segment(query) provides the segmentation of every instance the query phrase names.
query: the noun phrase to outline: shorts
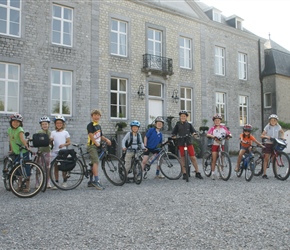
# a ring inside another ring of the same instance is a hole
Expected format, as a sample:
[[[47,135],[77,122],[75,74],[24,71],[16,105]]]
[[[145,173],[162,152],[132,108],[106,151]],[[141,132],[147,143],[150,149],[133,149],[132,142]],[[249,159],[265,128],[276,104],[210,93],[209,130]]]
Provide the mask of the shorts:
[[[262,151],[263,153],[268,154],[272,154],[273,152],[273,144],[269,143],[265,143],[264,145],[265,147]]]
[[[92,164],[97,163],[99,163],[99,161],[98,148],[94,145],[89,145],[87,148],[88,154],[89,152],[90,159],[92,163]]]
[[[219,150],[219,145],[212,145],[212,152],[218,152]],[[224,145],[222,145],[222,151],[224,151]]]
[[[155,154],[157,154],[161,151],[158,149],[151,149],[147,148],[147,152],[146,150],[143,154],[145,155],[149,155],[150,153]]]
[[[195,156],[195,153],[193,145],[188,145],[187,147],[189,157],[190,156]],[[185,155],[184,150],[184,146],[178,146],[179,152],[180,152],[180,156],[183,157]]]

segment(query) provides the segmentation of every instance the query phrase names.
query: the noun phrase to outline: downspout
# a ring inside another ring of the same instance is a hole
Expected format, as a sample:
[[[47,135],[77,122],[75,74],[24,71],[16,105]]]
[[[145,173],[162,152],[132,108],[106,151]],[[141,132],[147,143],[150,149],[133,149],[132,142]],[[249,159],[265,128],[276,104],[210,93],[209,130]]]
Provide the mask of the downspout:
[[[262,70],[261,66],[262,68],[261,61],[261,53],[260,38],[258,41],[258,56],[259,72],[259,78],[261,86],[261,131],[263,131],[264,126],[263,122],[264,124],[264,106],[263,89],[263,83]]]

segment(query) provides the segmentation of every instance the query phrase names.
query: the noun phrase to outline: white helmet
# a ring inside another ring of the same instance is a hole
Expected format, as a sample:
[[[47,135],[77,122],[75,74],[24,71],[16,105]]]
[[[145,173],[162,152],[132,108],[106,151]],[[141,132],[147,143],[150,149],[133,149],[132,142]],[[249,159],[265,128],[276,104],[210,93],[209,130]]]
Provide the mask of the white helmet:
[[[50,123],[50,118],[46,116],[44,116],[40,118],[39,122],[41,125],[42,122],[46,122]]]
[[[269,120],[274,118],[275,119],[278,121],[279,119],[277,115],[275,114],[271,114],[268,119]]]

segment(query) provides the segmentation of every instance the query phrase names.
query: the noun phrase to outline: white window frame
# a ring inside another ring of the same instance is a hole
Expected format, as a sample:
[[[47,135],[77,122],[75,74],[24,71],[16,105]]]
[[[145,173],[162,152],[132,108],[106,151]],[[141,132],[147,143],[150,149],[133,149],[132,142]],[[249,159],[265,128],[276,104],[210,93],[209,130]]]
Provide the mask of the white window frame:
[[[243,30],[243,26],[242,21],[241,19],[237,19],[236,17],[236,29]]]
[[[242,126],[249,123],[248,119],[249,115],[249,100],[248,96],[244,96],[240,95],[239,98],[239,116],[240,126]]]
[[[216,112],[214,112],[219,114],[223,117],[223,121],[227,121],[227,117],[226,115],[227,111],[226,102],[226,93],[222,92],[216,92],[215,98],[216,102],[215,108],[216,106]],[[223,112],[222,110],[223,108]]]
[[[264,108],[271,108],[272,106],[272,93],[271,92],[267,92],[265,93],[264,94]],[[268,99],[270,99],[270,102],[269,100],[270,103],[268,103]],[[269,98],[266,97],[269,96]]]
[[[127,95],[128,85],[128,79],[125,78],[111,77],[110,86],[110,96],[111,94],[110,103],[110,117],[113,119],[127,119],[128,115],[127,105],[127,101],[128,93]],[[117,80],[117,88],[118,89],[114,90],[111,88],[112,80],[113,79]],[[116,96],[116,103],[112,104],[112,98],[113,100],[112,94],[115,94]],[[121,81],[125,81],[125,90],[122,90],[121,85]],[[113,116],[112,111],[113,113],[112,108],[113,106],[116,107],[116,116]],[[125,112],[125,116],[122,111],[121,113],[122,107]],[[123,96],[123,101],[125,101],[125,103],[122,103],[122,98]]]
[[[72,116],[72,85],[73,73],[72,71],[57,69],[51,69],[51,114],[54,115]],[[59,82],[53,82],[54,80],[53,74],[57,72],[59,72]],[[65,109],[64,110],[63,102],[67,103],[69,109],[69,113],[64,113]],[[59,89],[59,93],[58,97],[54,97],[54,91],[55,87]],[[59,108],[58,112],[54,112],[54,109],[56,109],[56,107],[54,107],[55,103],[55,102],[59,102]],[[68,95],[66,100],[63,98],[65,94],[66,92]],[[70,77],[65,79],[65,74],[69,74],[67,75]],[[69,80],[68,82],[66,81]]]
[[[14,113],[19,111],[19,88],[20,82],[19,84],[20,74],[20,66],[21,65],[2,62],[0,62],[1,68],[4,68],[4,72],[0,72],[0,89],[4,88],[4,91],[1,91],[0,96],[0,106],[4,105],[2,106],[4,110],[0,110],[0,113]],[[17,74],[13,75],[15,77],[10,77],[12,72],[11,73],[10,67],[17,67]],[[11,88],[9,88],[9,84],[16,84],[18,85]],[[15,104],[16,102],[16,105],[9,105],[9,101]],[[17,107],[14,109],[10,109],[14,106]],[[1,99],[2,99],[4,103],[2,103]],[[11,89],[10,91],[9,93],[9,89]]]
[[[215,21],[221,23],[221,12],[217,11],[218,10],[213,10],[213,21]]]
[[[238,56],[238,61],[239,79],[242,80],[247,80],[247,54],[243,53],[240,53],[239,51]]]
[[[0,22],[6,22],[6,32],[0,32],[0,34],[2,34],[14,37],[20,37],[21,35],[21,0],[19,0],[19,8],[17,7],[11,6],[11,0],[7,0],[7,5],[1,4],[0,2],[0,7],[2,8],[6,8],[6,13],[7,15],[6,20],[0,17]],[[18,35],[11,34],[10,29],[11,27],[12,26],[10,25],[14,23],[19,25],[18,34]],[[19,12],[19,18],[18,22],[16,21],[12,21],[11,18],[11,12]]]
[[[72,47],[73,45],[73,8],[71,8],[55,4],[54,3],[52,9],[54,9],[54,7],[58,7],[61,8],[61,17],[58,17],[54,16],[54,11],[52,11],[52,44],[54,44],[68,47]],[[64,12],[66,9],[71,11],[71,19],[65,19],[64,16]],[[70,38],[71,44],[65,44],[64,41],[64,35],[67,34],[71,37]],[[59,21],[60,23],[60,31],[56,30],[54,30],[54,21]],[[54,41],[54,32],[56,32],[60,33],[60,42]],[[64,30],[64,26],[67,25],[65,24],[70,25],[70,33],[65,33]]]
[[[148,37],[148,54],[150,54],[158,56],[162,56],[162,38],[163,32],[160,30],[154,29],[152,28],[148,28],[148,33],[150,29],[151,30],[153,31],[153,38],[149,38],[149,34]],[[149,50],[149,43],[152,43],[153,50]],[[160,35],[160,40],[158,40],[156,35],[158,32]],[[160,51],[156,51],[157,45],[160,45]]]
[[[225,48],[219,47],[220,46],[215,46],[215,74],[218,75],[225,76]]]
[[[112,41],[112,37],[110,40],[111,46],[111,54],[114,55],[125,57],[127,57],[128,45],[128,24],[127,22],[115,19],[111,19],[111,35],[116,35],[117,37],[117,41],[116,43]],[[117,51],[115,54],[112,50],[112,46],[114,43],[117,47]],[[117,24],[117,30],[114,30],[113,27],[113,23],[116,22]],[[121,25],[124,24],[125,26],[125,32],[122,32],[121,29]],[[122,44],[122,40],[125,39],[124,44]],[[122,50],[126,50],[123,52],[122,54]]]
[[[191,39],[184,37],[180,37],[179,40],[179,48],[180,54],[179,52],[180,60],[180,67],[183,68],[188,69],[192,69],[192,39]],[[181,45],[182,44],[184,45]]]
[[[186,110],[189,116],[188,117],[188,122],[192,122],[192,108],[193,96],[193,92],[192,88],[184,87],[180,87],[180,110]]]

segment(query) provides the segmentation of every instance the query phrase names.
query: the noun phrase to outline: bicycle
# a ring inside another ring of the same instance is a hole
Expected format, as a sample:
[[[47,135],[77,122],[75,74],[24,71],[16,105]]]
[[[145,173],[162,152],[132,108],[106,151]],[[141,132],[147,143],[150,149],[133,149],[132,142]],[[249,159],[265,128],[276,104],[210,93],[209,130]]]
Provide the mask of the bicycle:
[[[8,165],[7,172],[4,168],[3,172],[6,171],[6,176],[4,180],[4,184],[6,189],[13,192],[17,196],[21,198],[30,198],[34,196],[40,192],[44,184],[44,173],[42,167],[33,161],[24,159],[23,154],[23,150],[26,150],[26,148],[20,144],[17,144],[20,150],[20,154],[13,159],[9,155],[7,159],[6,157],[6,162],[9,166]],[[9,183],[7,186],[7,179],[9,179]],[[10,172],[9,170],[10,167]],[[5,164],[4,167],[5,168]]]
[[[160,166],[160,170],[163,175],[167,178],[171,180],[176,180],[180,178],[182,174],[181,167],[181,163],[179,157],[172,153],[167,151],[166,145],[171,144],[175,145],[172,138],[168,138],[168,140],[163,143],[162,143],[160,148],[158,148],[159,152],[151,157],[145,165],[144,168],[144,173],[143,178],[146,179],[151,166],[155,161],[157,158],[157,165]]]
[[[219,143],[218,156],[216,162],[216,166],[218,170],[221,179],[225,181],[226,181],[230,178],[231,174],[231,162],[229,154],[222,149],[222,142],[227,139],[232,137],[230,136],[226,136],[219,138],[214,138],[217,139]],[[212,157],[211,144],[208,145],[209,149],[209,150],[204,153],[202,162],[204,173],[207,177],[210,177],[212,173],[211,165],[212,161]]]
[[[273,152],[270,157],[267,168],[269,168],[271,163],[273,167],[273,171],[275,178],[276,178],[283,181],[287,179],[289,177],[290,173],[290,168],[289,170],[290,163],[290,159],[288,155],[284,152],[283,151],[285,147],[286,149],[287,144],[284,140],[275,138],[272,138],[273,144]],[[259,163],[258,167],[256,166],[254,174],[255,176],[259,176],[262,175],[263,171],[263,165],[265,154],[264,152],[257,161],[257,163]]]
[[[88,152],[84,153],[82,147],[85,144],[75,144],[71,144],[79,150],[79,154],[75,162],[75,166],[72,170],[68,171],[63,171],[58,169],[57,162],[57,158],[51,162],[50,175],[51,180],[54,185],[58,188],[62,190],[70,190],[74,189],[81,184],[81,183],[85,175],[87,179],[93,174],[91,169],[92,165],[88,166],[85,159],[85,155],[89,154]],[[114,185],[118,186],[122,186],[126,181],[127,176],[125,168],[121,160],[116,156],[108,153],[107,146],[106,142],[101,142],[101,145],[99,154],[99,158],[104,173],[107,179]],[[56,182],[55,175],[56,170],[58,173],[59,171],[63,172],[63,177],[67,178],[66,186],[60,185],[60,183]]]
[[[257,161],[257,159],[259,159],[261,154],[260,152],[256,150],[256,146],[250,146],[252,147],[251,151],[247,150],[243,156],[243,157],[240,163],[239,169],[240,170],[236,172],[237,177],[241,177],[241,176],[244,170],[245,172],[245,177],[246,181],[251,181],[252,177],[254,176],[255,168]]]

